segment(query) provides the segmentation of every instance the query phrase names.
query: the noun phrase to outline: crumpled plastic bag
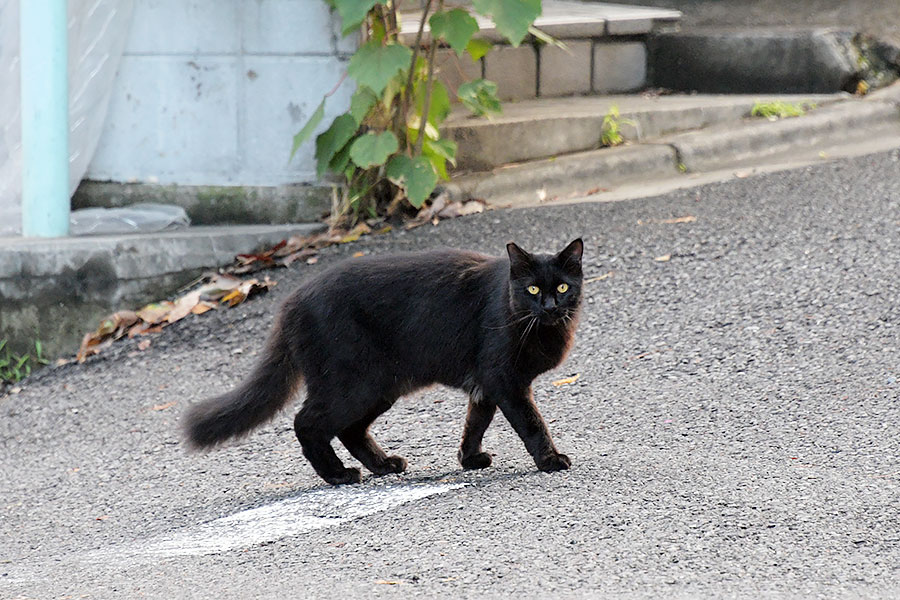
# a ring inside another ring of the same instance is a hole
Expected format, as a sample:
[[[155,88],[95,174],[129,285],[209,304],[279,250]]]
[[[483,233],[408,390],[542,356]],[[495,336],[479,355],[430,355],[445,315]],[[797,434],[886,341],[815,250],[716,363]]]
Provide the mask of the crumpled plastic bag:
[[[88,208],[75,210],[70,213],[70,236],[136,233],[149,233],[182,229],[190,226],[190,220],[184,208],[174,205],[145,203],[115,208]]]

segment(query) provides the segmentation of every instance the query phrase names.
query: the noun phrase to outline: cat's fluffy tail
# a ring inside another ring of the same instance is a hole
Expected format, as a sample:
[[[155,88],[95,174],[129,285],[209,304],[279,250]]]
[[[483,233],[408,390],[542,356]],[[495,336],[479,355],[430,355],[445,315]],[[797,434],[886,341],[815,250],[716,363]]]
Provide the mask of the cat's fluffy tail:
[[[280,327],[276,325],[261,359],[249,376],[235,389],[223,395],[211,398],[191,407],[185,415],[184,428],[189,443],[196,448],[207,448],[250,431],[270,419],[289,401],[302,379],[302,375],[291,359],[289,350]]]

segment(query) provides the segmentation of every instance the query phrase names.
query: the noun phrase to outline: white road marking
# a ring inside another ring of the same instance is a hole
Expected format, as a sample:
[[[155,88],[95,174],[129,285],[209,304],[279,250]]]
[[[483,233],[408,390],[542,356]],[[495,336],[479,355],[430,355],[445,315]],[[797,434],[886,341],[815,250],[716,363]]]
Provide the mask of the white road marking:
[[[268,505],[246,510],[202,524],[177,531],[172,534],[136,543],[125,548],[108,548],[92,554],[92,558],[106,560],[112,557],[149,555],[166,556],[183,556],[212,554],[251,547],[296,535],[312,530],[331,527],[380,512],[402,504],[460,488],[467,484],[402,484],[371,487],[342,487],[310,491]]]

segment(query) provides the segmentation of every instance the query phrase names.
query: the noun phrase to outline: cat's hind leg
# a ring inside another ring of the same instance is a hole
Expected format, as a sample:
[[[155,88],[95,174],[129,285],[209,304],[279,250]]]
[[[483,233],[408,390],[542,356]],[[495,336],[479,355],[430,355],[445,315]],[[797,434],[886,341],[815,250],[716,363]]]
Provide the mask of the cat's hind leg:
[[[379,445],[369,431],[370,424],[379,416],[394,404],[386,399],[377,405],[363,418],[357,421],[339,433],[338,437],[351,454],[375,475],[383,475],[404,472],[407,467],[407,461],[399,456],[387,455]]]
[[[493,418],[497,408],[496,404],[486,399],[471,394],[461,443],[458,453],[458,459],[463,469],[480,469],[489,467],[492,462],[492,456],[486,452],[482,451],[482,442],[483,436]]]
[[[331,441],[335,436],[336,432],[328,415],[316,410],[315,403],[310,402],[311,396],[304,406],[297,414],[294,421],[295,433],[301,445],[303,453],[316,471],[325,481],[333,485],[352,483],[358,483],[362,480],[359,468],[348,468],[344,466],[331,445]]]

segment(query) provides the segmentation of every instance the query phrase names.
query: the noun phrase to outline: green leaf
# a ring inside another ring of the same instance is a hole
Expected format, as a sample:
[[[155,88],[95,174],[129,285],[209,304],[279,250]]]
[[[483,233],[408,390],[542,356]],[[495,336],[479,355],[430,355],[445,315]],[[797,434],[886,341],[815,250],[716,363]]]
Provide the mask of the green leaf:
[[[349,33],[360,26],[365,19],[369,11],[373,7],[377,4],[384,4],[386,0],[334,0],[334,5],[340,15],[342,22],[342,35],[346,36]]]
[[[419,132],[422,128],[420,117],[414,116],[407,121],[407,136],[409,143],[413,144],[417,141]],[[436,140],[440,138],[439,130],[429,122],[426,121],[424,130],[425,130],[426,139]]]
[[[426,121],[437,127],[444,121],[451,111],[451,107],[449,94],[445,86],[439,80],[434,80],[429,105],[429,113]],[[414,95],[417,115],[421,116],[424,108],[424,98],[426,91],[426,82],[416,82],[414,85]]]
[[[406,81],[405,70],[403,73],[399,73],[391,79],[380,95],[380,100],[383,108],[386,113],[391,112],[394,98],[406,87]]]
[[[357,51],[350,60],[348,67],[348,74],[355,79],[358,83],[369,87],[375,94],[379,95],[398,72],[405,72],[411,62],[412,52],[408,47],[395,43],[382,46],[374,40],[370,40]]]
[[[429,160],[440,177],[445,180],[449,180],[449,175],[446,166],[448,160],[455,166],[456,164],[455,157],[457,150],[457,144],[451,140],[446,139],[432,140],[426,138],[422,150],[422,154]]]
[[[411,158],[404,154],[398,154],[391,158],[386,167],[385,174],[393,182],[404,189],[408,200],[416,208],[420,208],[436,186],[438,177],[428,159],[424,157]]]
[[[456,163],[455,158],[458,148],[456,143],[449,139],[430,140],[427,137],[423,147],[449,161],[455,166]]]
[[[378,96],[369,88],[365,86],[359,86],[351,98],[351,102],[349,112],[354,118],[358,124],[362,124],[365,117],[378,100]]]
[[[481,79],[477,79],[460,85],[457,91],[460,102],[477,116],[488,115],[501,112],[502,110],[500,102],[496,96],[497,88],[497,84],[491,81]]]
[[[466,47],[466,50],[472,58],[473,61],[477,61],[484,57],[493,47],[492,43],[483,39],[475,38],[470,40]]]
[[[356,139],[350,147],[350,157],[355,164],[363,169],[384,164],[390,155],[398,150],[399,144],[395,135],[390,130],[379,133],[370,132]]]
[[[358,125],[353,116],[348,113],[344,113],[336,118],[328,129],[317,137],[315,157],[317,161],[317,173],[320,178],[324,174],[329,163],[332,159],[356,133]]]
[[[457,54],[457,56],[461,57],[473,35],[479,30],[478,22],[464,9],[456,8],[449,11],[435,13],[429,20],[432,38],[443,38]]]
[[[333,173],[340,173],[346,176],[346,172],[349,168],[351,175],[355,168],[351,163],[350,158],[350,149],[352,145],[352,141],[343,146],[340,150],[336,152],[329,162],[326,170]]]
[[[496,26],[498,32],[508,39],[513,46],[518,46],[523,40],[534,21],[541,13],[541,0],[473,0],[473,6],[480,14],[491,17]]]
[[[308,139],[321,122],[324,116],[325,97],[304,126],[298,133],[294,135],[292,149],[290,155],[289,161],[292,160],[299,147]]]

